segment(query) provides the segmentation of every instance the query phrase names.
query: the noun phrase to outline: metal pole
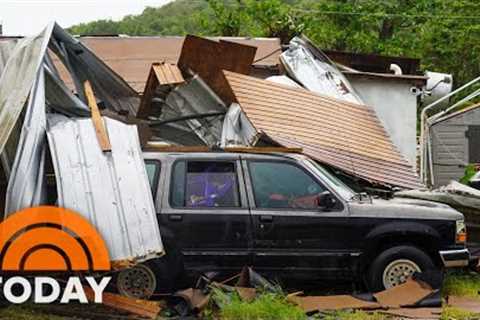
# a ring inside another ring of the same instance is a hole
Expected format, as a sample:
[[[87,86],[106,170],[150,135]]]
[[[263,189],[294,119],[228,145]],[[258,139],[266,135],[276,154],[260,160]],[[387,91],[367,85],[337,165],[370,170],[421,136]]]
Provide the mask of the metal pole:
[[[453,91],[447,95],[435,101],[429,105],[424,108],[421,113],[421,123],[420,146],[420,153],[421,157],[420,162],[420,177],[425,184],[426,182],[424,178],[425,174],[425,157],[428,152],[425,148],[425,133],[426,117],[427,111],[431,109],[447,99],[468,87],[480,80],[480,77],[477,77],[466,84]]]

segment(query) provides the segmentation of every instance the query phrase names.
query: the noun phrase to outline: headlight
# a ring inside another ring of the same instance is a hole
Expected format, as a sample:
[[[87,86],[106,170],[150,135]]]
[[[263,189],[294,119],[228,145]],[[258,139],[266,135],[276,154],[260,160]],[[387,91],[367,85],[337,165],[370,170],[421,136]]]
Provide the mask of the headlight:
[[[467,240],[467,235],[466,226],[464,220],[457,220],[456,223],[456,243],[459,244],[465,244]]]

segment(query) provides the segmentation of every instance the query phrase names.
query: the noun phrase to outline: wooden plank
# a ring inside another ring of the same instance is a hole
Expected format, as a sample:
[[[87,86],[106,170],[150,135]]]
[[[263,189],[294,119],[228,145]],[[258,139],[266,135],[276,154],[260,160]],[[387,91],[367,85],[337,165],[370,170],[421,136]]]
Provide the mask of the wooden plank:
[[[162,146],[147,144],[144,151],[163,152],[183,152],[187,153],[190,152],[223,152],[246,153],[302,153],[304,149],[300,148],[274,147],[229,147],[222,149],[212,149],[206,146],[177,146],[173,145],[169,146]]]
[[[128,312],[146,318],[155,319],[158,315],[161,310],[161,306],[156,302],[145,300],[131,298],[112,293],[104,292],[102,297],[102,301],[103,305],[122,311]],[[83,286],[84,291],[88,300],[93,301],[95,296],[93,290],[88,287]]]
[[[277,147],[228,147],[224,149],[227,152],[234,152],[255,153],[302,153],[304,149],[300,148],[299,148]]]
[[[87,79],[84,84],[84,89],[88,104],[91,110],[92,120],[94,125],[97,138],[101,148],[103,152],[111,151],[111,146],[106,129],[105,124],[98,108],[94,94],[90,83]]]

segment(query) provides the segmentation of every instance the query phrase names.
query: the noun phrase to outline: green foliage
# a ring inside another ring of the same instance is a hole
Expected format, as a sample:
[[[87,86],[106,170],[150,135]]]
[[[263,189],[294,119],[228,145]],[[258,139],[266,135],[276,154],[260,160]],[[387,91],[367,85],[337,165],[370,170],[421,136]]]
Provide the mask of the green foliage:
[[[472,177],[476,174],[475,165],[471,164],[466,167],[464,176],[461,178],[460,182],[464,184],[468,184],[468,183]]]
[[[4,319],[9,320],[13,319],[18,320],[61,320],[65,318],[63,317],[52,315],[41,313],[32,309],[27,305],[12,305],[5,308],[0,308],[0,319]]]
[[[213,299],[220,308],[217,318],[223,319],[248,320],[262,319],[263,320],[302,320],[307,318],[302,309],[287,302],[284,295],[272,293],[262,293],[252,302],[248,302],[242,301],[240,297],[235,293],[229,294],[217,289],[213,289]]]
[[[177,0],[159,8],[146,8],[142,14],[129,16],[120,21],[102,20],[70,27],[70,31],[75,34],[98,34],[113,33],[135,35],[182,35],[186,34],[264,37],[280,37],[284,44],[292,37],[303,32],[322,48],[355,52],[414,57],[421,58],[423,68],[435,71],[453,73],[457,85],[464,83],[480,74],[480,14],[478,8],[478,0],[282,0],[191,0]]]
[[[466,297],[479,298],[480,286],[480,275],[476,274],[454,273],[449,273],[446,278],[443,284],[442,292],[443,296],[450,296],[448,295],[457,296],[462,296]]]
[[[354,311],[338,311],[327,314],[323,317],[319,318],[323,320],[388,320],[394,318],[378,312],[367,312],[359,310]]]
[[[456,308],[450,307],[445,307],[442,311],[441,315],[440,320],[475,320],[479,319],[480,315],[470,312]]]

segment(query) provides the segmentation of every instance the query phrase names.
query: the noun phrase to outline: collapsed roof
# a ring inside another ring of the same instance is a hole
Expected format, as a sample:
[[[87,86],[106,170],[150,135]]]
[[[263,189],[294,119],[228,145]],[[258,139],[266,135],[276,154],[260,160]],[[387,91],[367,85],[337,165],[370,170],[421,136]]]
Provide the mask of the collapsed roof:
[[[265,133],[273,140],[287,147],[303,147],[304,153],[320,161],[370,181],[408,188],[414,188],[419,186],[418,179],[413,169],[395,147],[372,109],[366,106],[348,102],[321,95],[302,89],[294,88],[240,74],[224,71],[224,74],[236,100],[257,131]]]
[[[110,258],[120,266],[125,266],[163,254],[163,248],[156,220],[156,215],[142,157],[137,128],[112,120],[105,120],[112,139],[112,147],[109,153],[104,153],[96,141],[91,141],[96,134],[91,118],[77,120],[82,117],[90,117],[90,109],[86,102],[84,83],[89,82],[106,110],[116,113],[135,115],[140,100],[136,92],[121,78],[110,69],[87,48],[77,40],[73,38],[56,24],[51,24],[37,36],[0,43],[1,70],[0,85],[0,153],[2,157],[2,167],[8,180],[5,209],[5,216],[25,208],[54,203],[77,212],[89,220],[99,231],[109,247]],[[51,59],[50,53],[55,53],[64,64],[77,89],[78,96],[73,94],[61,79]],[[46,164],[49,153],[54,164],[57,183],[56,199],[47,199]],[[48,121],[53,116],[63,116],[61,123]],[[49,136],[51,152],[47,150],[47,132]]]

